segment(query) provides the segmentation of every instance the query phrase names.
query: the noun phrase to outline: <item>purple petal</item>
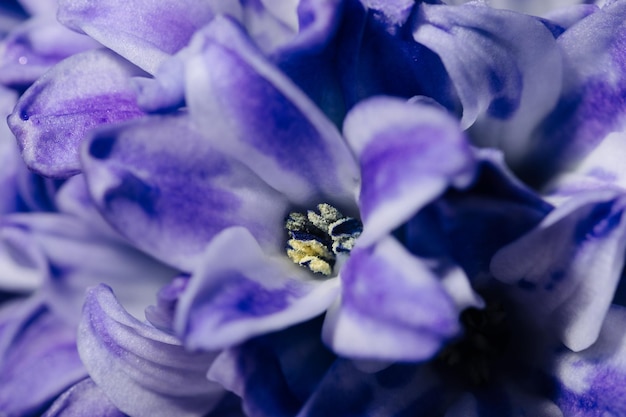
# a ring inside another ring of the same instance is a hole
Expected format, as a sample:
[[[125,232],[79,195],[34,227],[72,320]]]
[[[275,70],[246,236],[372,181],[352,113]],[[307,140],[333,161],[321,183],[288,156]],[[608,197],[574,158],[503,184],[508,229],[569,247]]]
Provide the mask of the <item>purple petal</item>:
[[[480,146],[498,147],[504,150],[508,161],[515,166],[526,153],[531,132],[556,104],[561,86],[561,56],[553,36],[543,24],[533,17],[504,10],[497,10],[477,2],[460,6],[453,6],[421,4],[421,21],[414,32],[415,39],[438,54],[450,75],[463,106],[462,127],[471,127],[471,135]]]
[[[6,85],[25,87],[29,86],[47,70],[61,60],[74,54],[98,47],[98,43],[86,36],[78,34],[61,25],[52,14],[32,18],[21,26],[10,33],[8,37],[4,39],[0,55],[0,82]]]
[[[184,293],[180,298],[176,318],[176,331],[185,340],[185,345],[193,349],[201,348],[211,350],[229,347],[257,335],[281,329],[306,320],[322,313],[338,295],[338,279],[316,280],[309,271],[294,264],[284,255],[274,259],[269,258],[250,233],[242,228],[231,228],[216,236],[207,248],[198,269],[192,276]]]
[[[35,298],[13,304],[5,304],[0,311],[0,409],[9,416],[18,416],[29,415],[39,410],[72,384],[85,377],[86,373],[76,350],[76,340],[75,327],[65,322],[38,300]]]
[[[626,199],[622,194],[606,191],[578,195],[551,212],[537,227],[496,253],[491,264],[491,271],[498,280],[515,286],[509,290],[521,309],[527,315],[556,335],[570,348],[577,351],[587,348],[596,340],[604,317],[609,307],[623,267],[626,248],[626,218],[623,214],[626,207]]]
[[[438,108],[426,105],[414,104],[391,98],[374,98],[359,104],[346,118],[343,133],[360,163],[362,179],[359,201],[364,230],[359,240],[363,246],[372,243],[406,221],[424,206],[433,201],[451,185],[461,187],[468,185],[474,173],[475,161],[464,135],[453,118]]]
[[[42,417],[82,417],[87,416],[110,417],[123,417],[127,416],[117,409],[100,388],[95,384],[91,378],[87,378],[71,387],[58,398],[54,402]]]
[[[135,93],[130,83],[130,76],[137,75],[140,71],[109,51],[103,50],[95,50],[76,55],[62,62],[40,79],[22,95],[8,121],[11,129],[16,136],[24,159],[30,169],[43,175],[54,177],[67,177],[78,173],[81,169],[78,157],[78,147],[89,130],[100,125],[137,117],[143,114],[138,108],[135,101]]]
[[[574,417],[586,417],[610,415],[618,416],[626,414],[626,401],[624,401],[624,386],[626,386],[626,342],[623,329],[626,324],[626,311],[621,307],[614,306],[608,313],[597,341],[588,349],[578,353],[566,351],[556,354],[556,362],[553,373],[556,379],[556,401],[565,416]]]
[[[192,118],[216,148],[242,161],[271,186],[283,193],[292,201],[307,206],[318,204],[323,197],[345,206],[353,205],[353,196],[359,173],[352,156],[337,130],[313,103],[279,71],[267,62],[232,21],[218,17],[197,36],[193,43],[200,52],[187,62],[187,100]]]
[[[200,258],[206,245],[215,234],[230,226],[244,225],[271,251],[281,250],[284,243],[284,220],[287,210],[286,200],[244,166],[225,157],[214,149],[212,145],[191,126],[188,118],[184,114],[170,117],[153,117],[99,131],[83,149],[83,164],[90,190],[96,205],[112,225],[141,249],[172,265],[189,272]],[[176,146],[172,146],[175,137]]]
[[[78,347],[81,358],[91,377],[115,406],[125,413],[134,416],[201,416],[213,409],[223,395],[223,388],[206,380],[206,373],[213,358],[212,354],[187,352],[176,338],[138,321],[124,311],[108,286],[101,285],[88,291],[79,332]]]
[[[126,1],[110,0],[93,1],[89,0],[59,0],[58,20],[72,29],[86,34],[148,72],[153,74],[165,58],[186,46],[193,33],[211,20],[214,16],[214,1],[172,0],[155,2],[148,0],[130,0]],[[221,12],[220,7],[215,12]]]
[[[174,333],[174,318],[179,299],[186,289],[189,279],[189,275],[183,274],[178,276],[169,284],[160,289],[157,295],[157,306],[152,305],[146,308],[145,314],[148,321],[155,327],[165,332]]]
[[[342,292],[340,305],[330,312],[324,330],[324,339],[339,355],[354,358],[388,360],[417,361],[430,358],[442,345],[459,332],[458,311],[453,301],[435,275],[420,259],[411,255],[391,236],[378,242],[376,246],[365,249],[354,249],[341,271]]]
[[[623,44],[626,34],[626,3],[617,1],[590,15],[566,31],[557,41],[564,57],[566,73],[563,89],[558,105],[543,124],[534,139],[533,147],[526,157],[524,175],[538,182],[546,179],[565,168],[570,168],[595,148],[610,132],[621,129],[625,120],[626,104],[623,98],[626,87],[626,55],[623,49]]]

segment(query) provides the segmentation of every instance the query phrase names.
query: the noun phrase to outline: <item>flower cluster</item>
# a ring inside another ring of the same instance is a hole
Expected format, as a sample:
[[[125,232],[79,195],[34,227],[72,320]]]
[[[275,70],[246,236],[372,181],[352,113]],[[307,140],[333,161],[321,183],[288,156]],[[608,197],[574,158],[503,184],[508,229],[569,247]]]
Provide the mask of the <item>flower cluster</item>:
[[[0,107],[7,121],[0,130],[0,416],[263,417],[422,417],[593,417],[626,415],[626,214],[626,0],[599,2],[554,1],[326,0],[7,0],[0,5]]]

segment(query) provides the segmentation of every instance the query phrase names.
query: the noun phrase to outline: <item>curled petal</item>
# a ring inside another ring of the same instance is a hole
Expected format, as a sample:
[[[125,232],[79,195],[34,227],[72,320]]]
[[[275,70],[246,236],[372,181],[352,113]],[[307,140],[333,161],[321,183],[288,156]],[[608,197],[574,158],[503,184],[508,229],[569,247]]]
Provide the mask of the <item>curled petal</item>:
[[[83,164],[91,194],[97,207],[111,224],[137,246],[161,260],[190,273],[205,247],[212,237],[227,227],[244,226],[271,251],[276,251],[283,245],[284,221],[288,205],[283,197],[262,181],[246,167],[215,150],[211,143],[194,128],[184,113],[176,116],[151,117],[99,131],[83,148]]]
[[[411,255],[393,237],[389,237],[366,249],[354,249],[341,271],[342,292],[340,305],[331,310],[324,328],[324,339],[339,355],[355,358],[387,360],[414,361],[429,359],[442,345],[459,332],[458,311],[453,301],[435,275],[420,259]]]
[[[136,105],[135,92],[130,83],[130,77],[140,72],[137,68],[132,66],[118,56],[106,50],[95,50],[76,55],[62,62],[31,86],[20,98],[13,112],[8,119],[9,126],[17,138],[23,158],[30,169],[45,176],[56,177],[68,177],[81,171],[78,155],[78,149],[87,132],[96,126],[137,117],[143,114]]]
[[[81,323],[79,327],[78,346],[80,356],[92,379],[119,410],[133,416],[188,416],[201,417],[214,408],[223,395],[223,388],[206,380],[206,372],[213,358],[212,354],[187,352],[175,337],[140,322],[124,311],[115,298],[110,288],[103,285],[88,290]]]
[[[597,339],[605,315],[608,310],[624,264],[624,253],[626,249],[626,196],[608,190],[580,194],[549,213],[539,225],[495,254],[491,264],[491,271],[498,280],[512,285],[509,291],[519,304],[520,309],[556,335],[572,350],[579,351],[591,345]]]
[[[508,161],[516,166],[528,150],[528,140],[533,130],[556,104],[560,93],[562,72],[561,54],[551,33],[541,22],[533,17],[504,10],[493,9],[481,3],[476,2],[459,6],[421,4],[421,19],[414,32],[414,39],[439,54],[457,91],[463,107],[462,128],[471,127],[472,138],[481,146],[498,147],[504,150]]]
[[[294,264],[284,255],[277,259],[269,258],[249,232],[242,228],[230,228],[216,236],[207,248],[197,271],[193,274],[185,291],[180,298],[176,315],[176,329],[189,347],[213,350],[232,346],[257,335],[281,329],[293,324],[301,322],[320,314],[329,306],[338,294],[338,280],[334,278],[319,281],[314,279],[309,271]]]
[[[398,99],[386,98],[375,98],[361,103],[347,116],[344,127],[344,133],[361,166],[362,183],[359,199],[364,229],[358,244],[367,245],[372,243],[406,221],[423,207],[437,198],[451,185],[459,187],[467,186],[472,179],[475,167],[473,155],[464,135],[453,118],[439,108],[422,104],[410,104]]]
[[[147,0],[134,0],[121,2],[116,0],[93,1],[89,0],[59,0],[58,18],[60,22],[77,31],[86,34],[150,73],[154,73],[160,64],[170,55],[176,52],[186,45],[194,32],[211,20],[214,16],[213,1],[171,0],[155,2]]]
[[[191,116],[214,146],[225,153],[240,160],[271,186],[283,193],[293,202],[309,206],[317,204],[325,197],[345,206],[352,205],[358,176],[357,166],[347,146],[334,126],[310,100],[287,78],[267,61],[232,21],[219,16],[193,39],[192,44],[200,52],[187,62],[187,101]]]

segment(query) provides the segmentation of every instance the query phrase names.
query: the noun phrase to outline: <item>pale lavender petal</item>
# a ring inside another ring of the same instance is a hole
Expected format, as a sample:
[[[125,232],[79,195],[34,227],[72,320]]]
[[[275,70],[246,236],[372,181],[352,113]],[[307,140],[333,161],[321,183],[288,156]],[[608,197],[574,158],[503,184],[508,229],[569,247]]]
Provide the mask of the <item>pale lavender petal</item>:
[[[466,187],[472,179],[476,164],[471,150],[455,119],[439,108],[422,104],[412,104],[394,98],[373,98],[358,105],[349,113],[344,125],[344,134],[360,164],[362,180],[359,199],[360,213],[365,228],[359,240],[362,245],[371,244],[407,220],[423,207],[434,200],[450,186]]]
[[[87,416],[110,417],[125,417],[126,415],[117,409],[100,388],[95,384],[91,378],[87,378],[74,385],[66,391],[58,398],[54,402],[42,417],[83,417]]]
[[[245,226],[270,251],[283,251],[284,239],[284,221],[288,208],[284,197],[268,186],[246,167],[216,151],[206,138],[195,130],[184,113],[176,116],[155,116],[99,131],[83,148],[83,164],[89,188],[96,205],[110,223],[139,248],[189,273],[200,258],[206,245],[215,234],[230,226]]]
[[[0,408],[7,416],[22,416],[34,414],[56,397],[69,386],[84,378],[86,374],[76,349],[76,331],[74,326],[70,325],[57,316],[36,297],[13,304],[5,304],[0,312]]]
[[[565,168],[570,168],[592,151],[611,131],[622,130],[626,120],[626,104],[623,97],[626,86],[626,56],[623,45],[626,34],[626,2],[616,1],[589,16],[570,28],[558,38],[557,43],[564,56],[565,74],[562,93],[558,105],[536,133],[532,147],[526,156],[524,171],[520,174],[538,183],[544,181]]]
[[[136,105],[135,92],[130,83],[130,76],[138,75],[141,71],[110,51],[102,50],[86,51],[74,56],[57,65],[42,77],[22,95],[8,120],[10,128],[17,137],[24,160],[31,170],[50,177],[67,177],[80,172],[79,153],[79,146],[88,131],[97,126],[137,117],[143,114]]]
[[[497,10],[477,2],[459,6],[421,4],[420,20],[414,32],[415,39],[437,53],[443,61],[463,105],[463,115],[461,123],[464,129],[470,127],[472,136],[479,145],[504,149],[508,162],[516,166],[528,150],[528,139],[533,130],[556,104],[561,90],[562,64],[560,51],[550,31],[538,20],[533,17],[504,10]]]
[[[10,33],[8,37],[4,39],[0,51],[0,82],[6,85],[25,87],[29,86],[47,70],[60,61],[74,54],[98,47],[98,43],[86,36],[74,32],[62,25],[56,20],[55,15],[51,14],[32,18]]]
[[[608,310],[624,264],[624,253],[626,249],[626,198],[623,194],[607,191],[580,194],[554,210],[535,228],[496,253],[491,264],[491,271],[497,279],[512,285],[508,290],[525,315],[561,339],[569,348],[578,351],[589,347],[598,337],[604,316]]]
[[[181,0],[168,0],[156,2],[149,0],[59,0],[58,20],[72,29],[86,34],[148,72],[153,74],[166,58],[186,46],[193,33],[211,20],[214,15],[214,8],[210,1]]]
[[[358,177],[358,171],[355,161],[336,128],[322,113],[290,80],[263,58],[236,24],[226,18],[218,17],[193,39],[192,45],[200,52],[187,62],[187,101],[191,116],[206,136],[216,148],[242,161],[271,186],[283,193],[293,202],[307,206],[317,205],[322,197],[344,206],[352,205]]]
[[[18,194],[18,178],[20,170],[21,158],[15,140],[14,136],[6,124],[2,123],[0,126],[0,165],[2,169],[0,172],[0,188],[1,192],[0,205],[0,214],[8,213],[16,211],[19,207]],[[6,118],[11,112],[17,99],[17,94],[13,91],[1,86],[0,91],[0,120]]]
[[[105,234],[101,235],[87,221],[67,215],[38,213],[34,214],[14,215],[9,219],[13,235],[11,240],[5,238],[13,247],[12,257],[19,259],[24,259],[31,263],[25,265],[24,270],[30,268],[35,276],[43,277],[46,282],[47,303],[69,323],[77,323],[82,305],[84,290],[103,281],[115,289],[120,289],[120,298],[126,309],[139,318],[144,318],[144,309],[153,302],[154,296],[160,288],[179,273],[149,257],[118,238]],[[23,241],[16,240],[19,236]]]
[[[625,334],[623,330],[626,325],[626,312],[623,307],[613,306],[607,315],[598,339],[590,348],[578,353],[563,351],[555,353],[555,364],[553,372],[556,380],[555,400],[566,417],[573,417],[620,416],[626,414],[626,401],[624,395],[624,388],[626,384],[626,343]]]
[[[306,269],[296,265],[283,254],[271,259],[245,228],[232,228],[226,230],[214,238],[207,248],[197,270],[193,274],[177,306],[175,328],[188,348],[214,350],[235,345],[254,336],[272,331],[279,330],[311,318],[325,311],[339,293],[339,281],[335,278],[318,278]]]
[[[423,261],[407,252],[393,237],[387,237],[372,247],[354,249],[340,273],[342,286],[341,303],[328,313],[324,329],[324,341],[341,356],[367,359],[413,361],[429,359],[448,341],[460,331],[458,319],[459,312],[450,296],[439,281],[437,276]]]
[[[130,415],[140,417],[202,416],[214,408],[223,395],[223,389],[218,385],[207,380],[206,375],[214,354],[188,352],[175,337],[138,321],[123,310],[109,287],[101,285],[87,291],[82,321],[79,328],[78,345],[80,356],[92,379],[119,410]]]
[[[17,0],[27,12],[32,15],[45,14],[50,14],[55,15],[57,8],[57,0]]]
[[[574,4],[567,7],[556,9],[547,14],[545,18],[551,22],[556,24],[565,31],[567,29],[586,17],[598,11],[599,7],[594,4]]]
[[[146,318],[153,326],[165,332],[174,333],[174,320],[179,298],[184,292],[187,286],[189,280],[189,276],[185,274],[181,274],[172,280],[172,282],[160,289],[157,295],[157,305],[152,305],[147,307],[145,312]]]
[[[268,54],[270,53],[293,38],[298,28],[296,9],[298,5],[298,1],[287,1],[277,2],[258,0],[246,0],[242,2],[242,24],[250,36],[261,50]]]

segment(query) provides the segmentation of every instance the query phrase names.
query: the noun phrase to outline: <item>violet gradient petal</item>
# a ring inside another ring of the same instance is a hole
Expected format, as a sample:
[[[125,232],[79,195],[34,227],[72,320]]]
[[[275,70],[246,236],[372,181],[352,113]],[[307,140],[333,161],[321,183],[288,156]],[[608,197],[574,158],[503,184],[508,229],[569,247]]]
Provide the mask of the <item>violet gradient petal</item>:
[[[284,240],[284,219],[288,209],[285,198],[268,186],[246,167],[215,150],[211,143],[192,126],[185,113],[172,116],[153,116],[100,131],[86,143],[83,149],[83,165],[90,191],[96,205],[107,220],[121,233],[138,247],[163,261],[189,272],[200,258],[206,245],[215,234],[230,226],[244,226],[270,251],[282,251]]]
[[[610,191],[598,191],[579,194],[552,211],[539,225],[517,240],[500,249],[494,256],[491,263],[491,271],[495,278],[510,285],[509,292],[524,313],[556,335],[572,350],[579,351],[591,345],[597,339],[605,315],[608,310],[624,265],[624,253],[626,249],[626,197],[621,193]]]
[[[138,417],[202,416],[214,408],[223,395],[223,389],[205,378],[214,354],[188,352],[175,337],[138,321],[123,310],[108,286],[101,285],[88,290],[78,337],[78,352],[90,376],[116,407],[126,414]]]
[[[565,416],[573,417],[618,416],[626,414],[626,399],[624,395],[624,388],[626,384],[626,340],[624,330],[626,323],[626,312],[623,307],[613,306],[607,315],[598,339],[592,346],[585,350],[577,353],[565,350],[556,353],[553,373],[556,381],[555,400]]]
[[[72,29],[86,34],[150,73],[154,73],[162,61],[185,46],[195,31],[210,21],[214,17],[213,1],[175,0],[154,1],[148,0],[59,0],[58,20]]]
[[[335,278],[316,279],[307,269],[297,266],[282,253],[278,258],[269,257],[245,228],[230,228],[215,237],[207,248],[197,270],[192,276],[184,292],[180,297],[175,320],[175,330],[190,348],[213,350],[232,346],[257,335],[281,329],[306,320],[324,312],[337,296],[339,291],[339,281]]]
[[[46,176],[55,177],[67,177],[80,172],[79,153],[79,146],[88,131],[97,126],[137,117],[143,114],[136,105],[135,92],[130,83],[130,76],[138,75],[141,71],[110,51],[104,50],[93,50],[76,55],[57,65],[34,83],[20,98],[13,112],[8,119],[9,126],[17,138],[24,160],[31,170]]]
[[[65,322],[44,304],[38,296],[30,299],[4,305],[0,311],[0,410],[8,416],[26,416],[34,414],[51,401],[69,386],[84,378],[86,374],[76,349],[76,338],[75,327]]]
[[[191,44],[200,52],[187,62],[187,101],[192,118],[216,148],[242,161],[271,186],[287,196],[291,201],[308,206],[316,205],[323,196],[340,205],[352,205],[358,176],[356,163],[336,128],[310,100],[287,78],[267,61],[232,21],[222,17],[218,17],[195,37]]]
[[[435,51],[441,58],[452,80],[463,106],[462,127],[471,127],[470,131],[475,141],[482,146],[498,147],[504,150],[508,161],[516,166],[527,151],[528,139],[532,131],[555,105],[561,90],[562,58],[553,36],[545,26],[534,17],[505,10],[496,10],[476,1],[462,6],[456,6],[421,4],[420,20],[414,31],[414,38],[420,43]]]
[[[360,164],[362,180],[359,203],[364,229],[359,239],[360,245],[369,245],[407,220],[423,207],[434,200],[450,186],[466,187],[472,179],[476,164],[471,150],[455,119],[442,110],[430,105],[408,103],[402,100],[384,97],[367,100],[358,105],[349,113],[344,125],[344,134]]]
[[[626,3],[622,1],[615,1],[577,23],[558,38],[557,43],[564,56],[565,74],[563,89],[558,105],[545,121],[535,136],[532,151],[527,155],[524,176],[538,182],[544,181],[565,168],[570,168],[592,151],[610,132],[623,130],[626,125],[626,102],[623,97],[626,90],[626,54],[623,47],[626,36]]]
[[[459,332],[458,311],[453,300],[439,281],[437,276],[423,261],[407,252],[393,237],[387,237],[368,249],[355,248],[341,270],[342,289],[340,302],[328,314],[324,329],[324,340],[339,355],[354,358],[387,360],[416,361],[428,359],[446,342]]]
[[[42,417],[83,417],[87,416],[110,417],[125,417],[126,415],[117,409],[100,388],[95,384],[91,378],[86,378],[71,387],[58,397]]]
[[[59,61],[74,54],[98,47],[100,45],[89,37],[74,32],[62,25],[56,20],[55,15],[51,14],[32,18],[11,32],[8,37],[3,40],[0,49],[0,82],[6,85],[11,85],[21,87],[27,87],[43,74],[47,70]]]

